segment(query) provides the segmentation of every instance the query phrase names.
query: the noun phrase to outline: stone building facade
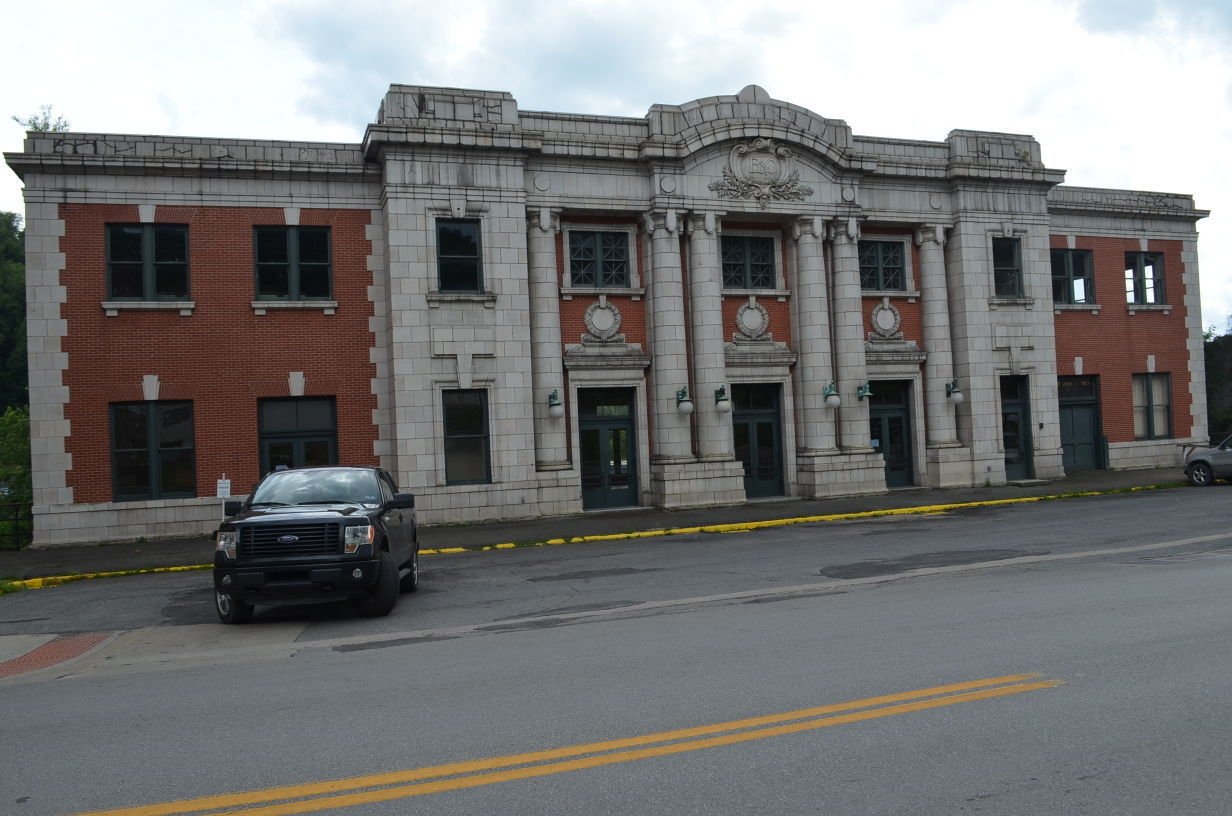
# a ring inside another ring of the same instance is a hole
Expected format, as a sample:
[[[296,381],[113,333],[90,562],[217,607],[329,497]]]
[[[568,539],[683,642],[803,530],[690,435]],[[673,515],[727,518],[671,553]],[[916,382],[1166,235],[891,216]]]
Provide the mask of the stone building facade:
[[[25,181],[30,388],[37,544],[208,532],[220,517],[219,491],[241,494],[269,468],[329,462],[385,465],[416,498],[425,523],[562,514],[623,505],[698,506],[773,496],[821,496],[1063,477],[1070,470],[1178,464],[1178,442],[1206,438],[1196,224],[1205,214],[1185,195],[1068,187],[1030,136],[955,130],[941,143],[870,137],[750,86],[735,95],[653,107],[642,119],[521,111],[509,93],[392,85],[360,145],[35,132],[6,162]]]

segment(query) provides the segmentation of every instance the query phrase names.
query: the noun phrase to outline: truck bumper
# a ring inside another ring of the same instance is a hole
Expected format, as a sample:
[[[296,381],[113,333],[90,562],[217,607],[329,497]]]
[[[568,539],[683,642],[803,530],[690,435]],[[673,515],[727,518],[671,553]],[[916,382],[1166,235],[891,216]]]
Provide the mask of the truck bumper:
[[[215,567],[213,571],[215,589],[252,604],[291,600],[330,600],[355,596],[371,588],[377,579],[378,562],[374,559],[321,565],[285,564],[253,566]]]

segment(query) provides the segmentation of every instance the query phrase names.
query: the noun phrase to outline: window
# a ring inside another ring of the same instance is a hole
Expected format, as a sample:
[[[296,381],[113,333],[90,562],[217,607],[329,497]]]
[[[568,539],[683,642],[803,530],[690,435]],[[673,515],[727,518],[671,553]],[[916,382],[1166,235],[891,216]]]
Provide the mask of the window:
[[[1128,304],[1143,305],[1157,305],[1165,303],[1163,256],[1159,253],[1139,252],[1127,252],[1125,256],[1125,273],[1127,300]]]
[[[483,293],[481,266],[479,221],[473,220],[443,220],[436,221],[437,235],[437,251],[440,292]]]
[[[449,390],[444,392],[444,440],[446,484],[486,483],[491,481],[489,467],[489,447],[486,392],[482,390]]]
[[[134,403],[115,403],[110,406],[111,448],[114,500],[119,501],[192,497],[196,495],[193,407],[191,402],[138,402]]]
[[[569,260],[572,286],[629,287],[629,236],[627,232],[606,232],[569,230]]]
[[[106,229],[106,243],[108,286],[108,297],[117,300],[185,300],[189,293],[188,260],[188,228],[182,225],[143,224],[139,225],[108,225]]]
[[[264,399],[259,401],[259,437],[261,474],[280,468],[337,465],[336,407],[334,398],[291,398],[287,399]]]
[[[1016,298],[1023,296],[1020,240],[1016,238],[1001,238],[993,237],[992,242],[995,297]]]
[[[1092,251],[1086,250],[1053,249],[1051,253],[1051,259],[1053,294],[1054,303],[1063,304],[1092,304],[1096,303],[1093,282],[1093,268]]]
[[[904,244],[900,241],[888,241],[860,240],[859,245],[859,255],[861,288],[865,290],[881,290],[900,291],[906,288]]]
[[[255,233],[256,299],[302,300],[329,299],[331,295],[330,229],[326,227],[281,226],[277,227],[256,227]]]
[[[1133,374],[1133,410],[1135,439],[1142,440],[1170,438],[1172,434],[1171,427],[1170,374]]]
[[[733,289],[772,289],[775,285],[775,258],[774,239],[770,237],[742,236],[723,236],[721,242],[723,288]]]

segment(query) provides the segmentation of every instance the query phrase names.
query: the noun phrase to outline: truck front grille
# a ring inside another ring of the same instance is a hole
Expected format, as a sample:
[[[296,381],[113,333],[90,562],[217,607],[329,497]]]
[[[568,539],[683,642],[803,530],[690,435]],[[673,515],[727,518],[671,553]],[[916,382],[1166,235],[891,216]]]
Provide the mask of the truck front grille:
[[[299,524],[256,525],[240,527],[239,558],[270,558],[339,553],[341,549],[340,527],[338,523],[303,523]]]

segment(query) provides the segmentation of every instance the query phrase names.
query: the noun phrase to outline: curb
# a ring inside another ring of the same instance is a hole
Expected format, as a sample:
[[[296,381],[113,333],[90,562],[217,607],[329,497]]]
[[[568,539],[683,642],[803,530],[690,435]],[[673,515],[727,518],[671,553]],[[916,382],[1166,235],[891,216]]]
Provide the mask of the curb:
[[[974,509],[1119,494],[1172,489],[1182,487],[1182,482],[1165,483],[1104,490],[1080,491],[1034,496],[814,515],[743,522],[666,528],[529,541],[504,542],[499,544],[420,549],[420,555],[444,555],[592,542],[627,540],[707,533],[718,534],[742,533],[763,529],[803,524],[848,521],[907,515],[932,515],[967,509]],[[0,595],[24,590],[48,588],[78,581],[139,575],[207,570],[214,566],[207,564],[146,568],[40,577],[10,581],[0,584]]]

